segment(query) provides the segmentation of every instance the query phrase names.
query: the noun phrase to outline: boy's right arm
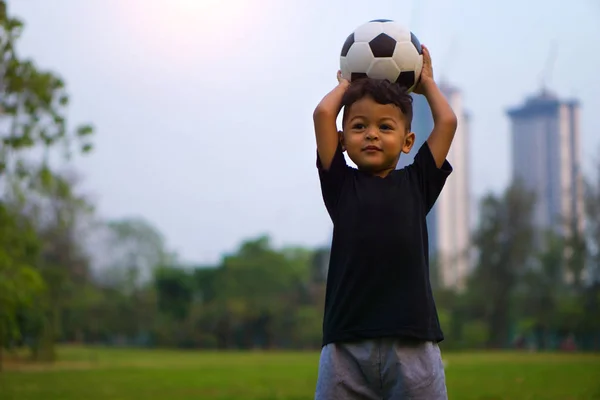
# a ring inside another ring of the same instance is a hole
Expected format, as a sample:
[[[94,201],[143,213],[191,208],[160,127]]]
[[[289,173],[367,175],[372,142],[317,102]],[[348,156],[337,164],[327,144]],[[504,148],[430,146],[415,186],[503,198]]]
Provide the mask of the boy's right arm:
[[[324,97],[316,108],[313,114],[314,125],[319,159],[324,170],[329,170],[334,156],[338,147],[339,139],[336,121],[338,115],[342,107],[342,98],[349,85],[348,81],[342,78],[338,71],[338,85]]]

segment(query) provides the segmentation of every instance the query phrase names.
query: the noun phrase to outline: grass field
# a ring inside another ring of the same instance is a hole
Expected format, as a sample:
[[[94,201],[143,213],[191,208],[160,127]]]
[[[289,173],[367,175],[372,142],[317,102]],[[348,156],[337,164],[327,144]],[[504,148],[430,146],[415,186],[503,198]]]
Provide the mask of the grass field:
[[[0,400],[84,400],[107,399],[115,400],[254,399],[312,399],[317,373],[318,353],[274,353],[254,352],[238,353],[157,351],[104,349],[61,348],[60,361],[52,366],[19,364],[10,363],[0,375]],[[489,353],[445,353],[444,358],[447,362],[446,373],[450,399],[467,400],[523,399],[552,400],[600,399],[600,355]]]

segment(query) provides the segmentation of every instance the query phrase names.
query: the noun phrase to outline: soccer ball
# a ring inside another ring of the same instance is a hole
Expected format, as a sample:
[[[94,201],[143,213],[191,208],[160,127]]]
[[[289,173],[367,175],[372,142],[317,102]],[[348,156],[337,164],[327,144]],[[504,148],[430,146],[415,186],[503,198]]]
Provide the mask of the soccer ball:
[[[368,22],[358,27],[346,40],[342,48],[340,60],[340,66],[342,77],[350,81],[354,81],[361,78],[367,77],[375,79],[385,79],[398,84],[406,88],[408,92],[413,91],[418,82],[423,64],[422,49],[420,42],[412,32],[403,26],[391,20],[380,19]]]

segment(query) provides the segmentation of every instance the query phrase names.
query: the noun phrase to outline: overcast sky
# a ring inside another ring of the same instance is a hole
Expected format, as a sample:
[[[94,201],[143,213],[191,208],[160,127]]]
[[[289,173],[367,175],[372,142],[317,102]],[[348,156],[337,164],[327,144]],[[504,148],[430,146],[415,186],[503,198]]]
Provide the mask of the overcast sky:
[[[85,191],[94,195],[100,214],[105,217],[143,216],[164,233],[170,246],[189,262],[216,263],[223,252],[232,251],[244,239],[268,232],[277,244],[327,245],[332,227],[322,203],[315,163],[315,145],[311,114],[319,99],[334,86],[341,45],[354,28],[370,19],[389,18],[407,24],[431,50],[435,72],[460,88],[472,119],[471,145],[472,191],[476,197],[489,190],[500,191],[508,182],[510,160],[508,122],[504,111],[538,90],[551,44],[558,48],[549,86],[562,97],[574,97],[582,101],[582,134],[584,166],[589,172],[594,155],[600,155],[600,80],[597,75],[600,70],[600,3],[596,0],[507,0],[499,2],[476,0],[432,0],[410,1],[388,0],[167,0],[8,0],[10,11],[25,20],[26,30],[18,48],[23,56],[33,57],[40,66],[54,70],[64,77],[73,100],[69,112],[70,123],[92,122],[97,129],[95,153],[76,163],[85,179]]]

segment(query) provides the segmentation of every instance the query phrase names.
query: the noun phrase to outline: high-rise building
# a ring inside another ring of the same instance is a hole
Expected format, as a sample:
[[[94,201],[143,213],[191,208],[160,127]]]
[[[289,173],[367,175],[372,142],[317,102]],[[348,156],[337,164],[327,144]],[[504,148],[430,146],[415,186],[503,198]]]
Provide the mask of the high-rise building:
[[[448,100],[458,118],[458,127],[448,158],[454,169],[436,203],[427,218],[429,237],[429,252],[438,276],[441,286],[462,289],[465,285],[466,278],[470,270],[471,206],[469,164],[469,141],[468,116],[463,106],[461,91],[447,84],[441,83],[440,88]],[[426,140],[433,128],[433,122],[431,111],[425,98],[419,95],[413,95],[413,118],[412,129],[416,134],[416,141],[412,151],[409,155],[402,155],[397,167],[401,168],[411,164],[417,151]]]
[[[562,235],[568,235],[574,225],[581,233],[583,229],[583,181],[581,168],[580,151],[579,102],[572,100],[562,100],[545,89],[538,94],[527,98],[523,105],[511,108],[506,112],[511,119],[512,153],[512,177],[519,180],[536,195],[536,203],[534,211],[534,222],[538,228],[551,230]]]

